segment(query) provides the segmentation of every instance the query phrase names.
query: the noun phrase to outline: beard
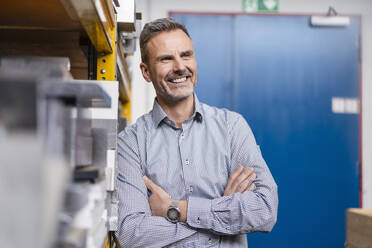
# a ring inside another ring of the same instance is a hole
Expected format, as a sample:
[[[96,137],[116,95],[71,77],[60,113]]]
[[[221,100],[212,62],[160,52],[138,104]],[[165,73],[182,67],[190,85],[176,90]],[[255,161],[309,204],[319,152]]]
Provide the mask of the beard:
[[[191,83],[186,86],[181,88],[173,89],[167,85],[163,86],[163,90],[158,90],[156,91],[157,95],[166,101],[171,102],[179,102],[184,100],[193,95],[195,87],[195,83],[192,81],[191,82]],[[190,77],[189,81],[190,80],[192,80]]]
[[[155,82],[153,86],[157,85],[159,87],[155,87],[156,92],[157,96],[168,102],[179,102],[184,100],[193,95],[197,79],[193,80],[193,73],[187,70],[175,73],[173,72],[168,74],[161,83]],[[173,80],[177,79],[186,77],[187,84],[185,86],[177,87],[177,83],[173,82]]]

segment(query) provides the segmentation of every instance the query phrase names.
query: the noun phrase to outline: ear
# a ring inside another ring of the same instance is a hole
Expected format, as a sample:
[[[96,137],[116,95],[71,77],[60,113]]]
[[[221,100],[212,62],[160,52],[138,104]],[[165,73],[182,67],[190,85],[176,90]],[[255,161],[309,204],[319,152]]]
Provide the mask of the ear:
[[[147,64],[146,64],[142,62],[140,64],[140,68],[143,76],[144,78],[147,82],[151,82],[152,81],[150,76],[150,72]]]

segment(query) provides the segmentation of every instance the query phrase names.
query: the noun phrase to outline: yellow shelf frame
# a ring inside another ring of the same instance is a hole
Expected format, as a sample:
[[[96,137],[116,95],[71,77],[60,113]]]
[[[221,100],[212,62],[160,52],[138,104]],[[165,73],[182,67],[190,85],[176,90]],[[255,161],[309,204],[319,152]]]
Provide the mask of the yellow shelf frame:
[[[78,0],[60,0],[70,17],[75,21],[79,21],[84,28],[95,47],[98,53],[104,52],[107,53],[114,53],[114,46],[113,48],[114,41],[111,36],[110,31],[116,26],[115,20],[115,16],[113,10],[112,2],[109,0],[84,0],[86,1]]]

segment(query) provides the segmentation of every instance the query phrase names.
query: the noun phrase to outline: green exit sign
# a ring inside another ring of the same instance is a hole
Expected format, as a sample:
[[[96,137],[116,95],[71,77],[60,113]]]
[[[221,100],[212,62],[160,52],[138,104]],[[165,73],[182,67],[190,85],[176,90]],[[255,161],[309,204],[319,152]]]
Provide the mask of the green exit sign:
[[[279,10],[279,0],[242,0],[242,10],[245,12],[278,12]]]

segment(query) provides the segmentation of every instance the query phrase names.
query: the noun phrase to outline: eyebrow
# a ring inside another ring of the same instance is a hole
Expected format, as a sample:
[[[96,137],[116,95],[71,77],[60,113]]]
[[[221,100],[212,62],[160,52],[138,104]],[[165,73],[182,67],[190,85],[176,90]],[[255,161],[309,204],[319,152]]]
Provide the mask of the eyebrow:
[[[161,55],[157,57],[156,56],[156,61],[161,61],[163,59],[167,58],[171,58],[174,56],[170,54],[163,54],[165,55]]]
[[[192,55],[193,54],[193,50],[188,50],[181,52],[181,55]]]
[[[159,61],[165,58],[173,58],[174,55],[172,54],[162,54],[164,55],[160,55],[156,57],[156,61]],[[192,55],[194,54],[193,50],[189,49],[191,50],[182,51],[180,54],[181,56],[184,55]]]

